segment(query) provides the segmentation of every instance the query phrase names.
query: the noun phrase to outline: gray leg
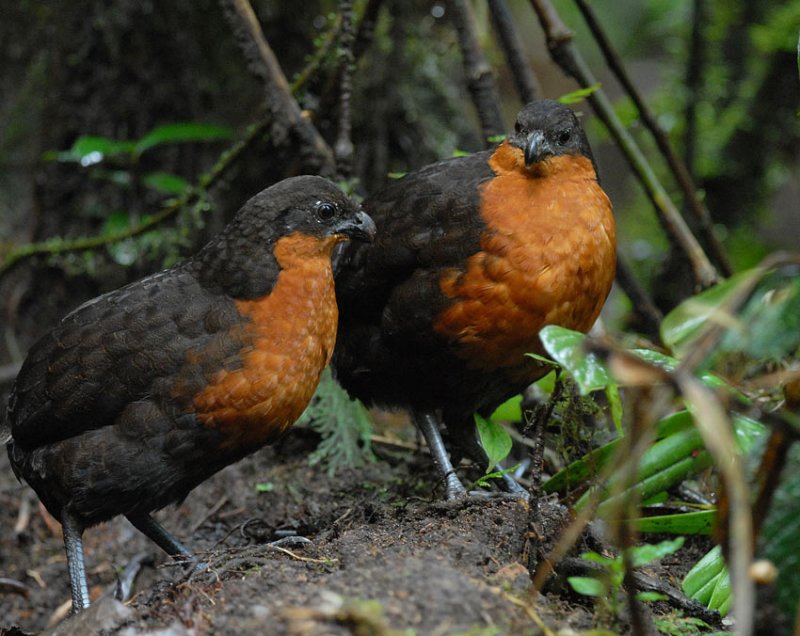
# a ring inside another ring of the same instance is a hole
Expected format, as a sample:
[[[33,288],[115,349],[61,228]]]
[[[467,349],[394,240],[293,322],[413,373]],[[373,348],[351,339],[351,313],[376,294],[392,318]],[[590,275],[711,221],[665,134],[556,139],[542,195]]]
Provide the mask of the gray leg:
[[[192,552],[183,544],[152,518],[149,514],[144,513],[142,514],[136,514],[126,515],[129,521],[141,532],[149,538],[171,557],[180,557],[193,558]]]
[[[412,415],[416,425],[422,433],[425,438],[437,468],[446,486],[446,500],[456,500],[466,496],[466,490],[458,478],[449,457],[440,433],[438,419],[433,413],[413,411]]]
[[[83,527],[75,517],[70,513],[62,511],[61,520],[71,589],[72,605],[72,613],[76,613],[90,606],[89,595],[85,569],[82,539]]]

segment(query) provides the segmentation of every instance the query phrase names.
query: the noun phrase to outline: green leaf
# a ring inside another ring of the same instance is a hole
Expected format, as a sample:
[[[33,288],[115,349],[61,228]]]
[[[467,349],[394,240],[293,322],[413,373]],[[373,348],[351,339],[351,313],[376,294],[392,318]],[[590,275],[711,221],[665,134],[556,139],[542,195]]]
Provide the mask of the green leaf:
[[[673,372],[679,366],[679,361],[675,358],[653,350],[645,349],[635,349],[630,352],[636,356],[657,367],[669,372]],[[712,389],[722,389],[743,397],[737,390],[720,377],[708,372],[703,372],[699,374],[699,380]]]
[[[763,440],[768,431],[767,427],[763,424],[749,417],[734,412],[732,419],[735,437],[740,451],[743,455],[747,455],[759,443]]]
[[[172,195],[182,195],[191,187],[188,181],[177,175],[163,172],[156,172],[148,174],[143,177],[143,184],[147,187],[163,194]]]
[[[622,423],[623,408],[618,386],[613,382],[608,384],[605,389],[606,397],[608,401],[613,422],[617,433],[621,438],[624,434]]]
[[[176,123],[160,126],[152,130],[135,143],[133,151],[135,155],[140,155],[146,151],[159,145],[192,142],[204,142],[230,139],[233,133],[230,128],[207,124],[190,122]]]
[[[640,567],[652,563],[676,552],[684,545],[685,538],[681,536],[670,540],[666,540],[656,544],[645,544],[634,546],[631,550],[631,554],[634,567]]]
[[[587,561],[600,564],[605,568],[609,568],[612,563],[613,563],[614,559],[610,557],[601,554],[594,551],[588,551],[581,554],[580,558]]]
[[[716,515],[716,510],[703,510],[694,512],[665,515],[642,517],[636,520],[636,528],[643,533],[693,535],[707,535],[711,534]]]
[[[794,276],[788,277],[778,272],[774,272],[764,277],[740,313],[740,320],[744,326],[741,332],[737,330],[728,332],[720,344],[720,348],[725,351],[742,352],[753,358],[778,358],[793,354],[800,344],[800,277]]]
[[[800,599],[800,539],[800,481],[797,477],[800,472],[800,445],[795,443],[791,449],[782,472],[784,477],[774,493],[770,509],[763,526],[760,555],[770,560],[779,568],[778,579],[774,587],[778,604],[787,615],[795,615]]]
[[[487,472],[476,480],[473,485],[473,489],[475,486],[487,488],[491,486],[493,480],[497,480],[502,478],[504,474],[512,474],[521,466],[518,464],[513,467],[498,471]]]
[[[261,493],[271,492],[275,489],[274,483],[270,482],[266,482],[264,483],[256,483],[255,488],[256,492]]]
[[[641,601],[648,602],[655,602],[669,599],[666,595],[656,592],[639,592],[636,594],[636,598]]]
[[[558,98],[558,101],[563,104],[573,104],[581,102],[586,98],[590,96],[601,88],[601,83],[596,83],[588,87],[579,89],[563,95]]]
[[[522,399],[522,395],[516,395],[502,404],[494,411],[490,417],[491,421],[500,422],[504,421],[509,422],[518,422],[522,420],[522,408],[521,410]]]
[[[108,157],[119,155],[126,155],[132,152],[135,146],[134,142],[126,141],[120,141],[98,136],[80,136],[68,151],[57,153],[57,160],[64,162],[76,162],[86,167],[99,163]]]
[[[508,456],[512,447],[512,440],[510,435],[501,425],[486,419],[475,412],[474,417],[481,444],[486,452],[489,459],[489,464],[486,472],[488,473],[494,470],[495,466]]]
[[[682,591],[688,596],[702,603],[706,604],[710,598],[716,580],[726,568],[720,545],[711,550],[699,561],[695,564],[685,576],[682,583]]]
[[[684,301],[665,316],[660,329],[662,341],[669,347],[678,358],[682,358],[692,347],[696,338],[700,335],[711,321],[720,322],[740,330],[742,325],[732,315],[720,313],[720,306],[738,290],[740,286],[750,284],[754,276],[761,276],[761,270],[751,269],[737,274],[718,284]]]
[[[713,462],[708,452],[704,451],[685,458],[660,470],[654,474],[640,481],[631,488],[637,492],[639,498],[643,500],[649,499],[659,493],[668,489],[693,475],[710,466]],[[620,494],[608,497],[598,506],[598,515],[607,515],[612,512],[620,499],[629,497],[633,494],[629,491],[624,491]],[[586,505],[589,497],[582,497],[574,506],[579,509]]]
[[[570,488],[574,488],[591,477],[597,474],[612,456],[620,442],[619,438],[590,452],[582,458],[574,462],[557,473],[543,484],[543,490],[548,493],[563,492]],[[656,438],[660,439],[692,427],[693,423],[691,415],[688,411],[681,411],[663,419],[659,422]]]
[[[711,597],[708,602],[707,607],[718,610],[723,617],[729,611],[732,600],[732,591],[729,573],[726,569],[717,579],[712,591]]]
[[[578,576],[573,576],[566,579],[575,592],[585,596],[596,597],[601,597],[605,596],[607,590],[603,582],[595,578]]]
[[[604,389],[611,384],[611,380],[605,367],[596,355],[586,353],[584,346],[586,339],[585,334],[566,329],[562,327],[550,325],[542,329],[539,335],[544,347],[554,360],[570,373],[584,395],[594,391]]]

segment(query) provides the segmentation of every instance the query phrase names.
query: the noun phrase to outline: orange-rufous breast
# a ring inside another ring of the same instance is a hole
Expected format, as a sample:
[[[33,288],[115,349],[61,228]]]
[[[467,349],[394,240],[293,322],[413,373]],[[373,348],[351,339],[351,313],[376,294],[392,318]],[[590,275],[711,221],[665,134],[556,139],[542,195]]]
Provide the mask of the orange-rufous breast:
[[[271,292],[260,299],[235,301],[238,311],[249,319],[244,328],[246,350],[242,351],[242,366],[234,370],[221,370],[215,374],[208,386],[193,398],[192,406],[198,419],[207,426],[217,428],[224,434],[226,447],[258,447],[267,443],[284,431],[301,415],[317,387],[321,373],[330,360],[335,344],[338,315],[331,266],[331,250],[342,237],[334,236],[322,239],[298,233],[277,240],[274,254],[282,269]]]
[[[437,331],[456,344],[456,353],[475,368],[495,368],[525,365],[525,353],[543,353],[537,332],[546,325],[557,325],[586,332],[597,318],[613,283],[615,268],[615,227],[611,203],[597,182],[591,160],[575,155],[551,157],[529,169],[525,167],[521,152],[504,143],[489,161],[497,176],[484,184],[481,193],[481,214],[487,227],[481,238],[481,250],[469,258],[464,269],[450,269],[440,279],[440,291],[454,302],[439,317],[435,325]]]

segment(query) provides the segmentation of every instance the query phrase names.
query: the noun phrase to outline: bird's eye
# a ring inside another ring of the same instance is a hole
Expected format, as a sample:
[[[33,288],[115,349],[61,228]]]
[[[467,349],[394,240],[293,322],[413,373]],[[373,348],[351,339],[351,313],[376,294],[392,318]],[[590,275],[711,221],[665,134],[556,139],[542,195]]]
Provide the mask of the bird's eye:
[[[570,141],[571,137],[571,132],[568,130],[563,130],[559,135],[557,139],[557,143],[562,146],[566,145]]]
[[[325,222],[332,220],[336,215],[337,210],[335,205],[331,203],[322,202],[317,204],[316,209],[316,215],[319,220]]]

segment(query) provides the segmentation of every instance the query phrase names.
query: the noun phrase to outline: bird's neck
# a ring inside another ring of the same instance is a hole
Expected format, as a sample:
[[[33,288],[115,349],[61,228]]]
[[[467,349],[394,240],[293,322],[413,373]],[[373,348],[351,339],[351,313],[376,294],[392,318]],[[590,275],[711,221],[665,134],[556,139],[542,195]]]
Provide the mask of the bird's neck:
[[[497,176],[515,174],[529,178],[543,178],[562,174],[571,178],[598,180],[593,162],[590,158],[580,154],[568,154],[549,157],[531,166],[525,166],[523,151],[505,141],[496,148],[488,163]]]

